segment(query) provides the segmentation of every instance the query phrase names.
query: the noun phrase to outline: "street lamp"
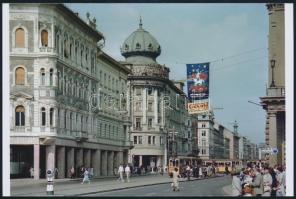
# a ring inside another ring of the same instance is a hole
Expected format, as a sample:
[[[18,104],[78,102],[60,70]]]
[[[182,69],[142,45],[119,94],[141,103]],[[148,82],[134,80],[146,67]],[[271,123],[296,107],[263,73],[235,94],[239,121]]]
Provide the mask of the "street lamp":
[[[274,76],[274,72],[275,62],[277,62],[273,59],[269,61],[271,62],[272,75],[272,80],[270,86],[271,87],[275,87]]]

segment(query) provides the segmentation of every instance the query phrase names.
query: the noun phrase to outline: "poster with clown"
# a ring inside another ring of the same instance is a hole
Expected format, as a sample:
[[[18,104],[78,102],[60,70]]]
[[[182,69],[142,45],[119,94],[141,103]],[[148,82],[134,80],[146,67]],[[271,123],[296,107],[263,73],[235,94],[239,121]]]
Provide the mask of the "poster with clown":
[[[209,87],[209,62],[206,63],[190,64],[185,65],[187,66],[187,78],[188,98],[190,103],[188,103],[188,107],[189,113],[199,113],[203,112],[208,111]]]

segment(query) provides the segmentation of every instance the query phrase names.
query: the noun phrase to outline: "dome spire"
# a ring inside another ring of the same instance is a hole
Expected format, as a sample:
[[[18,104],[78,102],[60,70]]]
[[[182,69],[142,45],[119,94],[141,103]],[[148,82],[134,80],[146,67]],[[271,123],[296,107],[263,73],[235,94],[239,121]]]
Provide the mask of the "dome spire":
[[[140,16],[139,30],[140,29],[142,29],[142,17]]]

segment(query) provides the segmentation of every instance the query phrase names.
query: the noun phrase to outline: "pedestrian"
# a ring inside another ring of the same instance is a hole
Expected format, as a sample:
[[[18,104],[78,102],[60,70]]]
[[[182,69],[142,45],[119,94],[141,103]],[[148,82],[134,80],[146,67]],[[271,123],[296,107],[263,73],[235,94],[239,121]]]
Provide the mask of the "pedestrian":
[[[180,176],[179,175],[178,168],[175,168],[173,172],[173,181],[171,185],[172,185],[173,192],[174,191],[179,191],[179,184],[178,179]]]
[[[74,178],[75,174],[75,170],[73,165],[70,170],[70,177],[71,179]]]
[[[186,174],[188,182],[190,179],[190,166],[188,164],[186,168]]]
[[[251,175],[253,176],[253,180],[250,185],[253,189],[255,197],[256,196],[262,196],[263,192],[263,178],[260,172],[260,170],[259,165],[255,167],[252,174]]]
[[[263,183],[263,192],[262,196],[271,196],[271,191],[272,181],[272,177],[269,172],[269,168],[267,167],[264,168]]]
[[[244,183],[243,186],[243,192],[242,190],[243,196],[253,196],[253,191],[250,184],[246,183]]]
[[[119,176],[120,174],[119,180],[122,180],[120,181],[124,182],[123,175],[124,169],[122,164],[121,163],[118,170]]]
[[[34,178],[34,171],[33,167],[30,167],[29,171],[30,173],[30,177],[33,178]]]
[[[203,174],[202,173],[202,167],[199,167],[199,178],[202,178]]]
[[[130,182],[130,174],[131,172],[129,164],[127,164],[124,170],[126,175],[126,181],[129,182]]]
[[[92,179],[94,175],[94,169],[92,168],[90,168],[89,173],[89,178]]]
[[[58,177],[58,168],[55,168],[54,171],[54,175],[56,180]]]
[[[276,176],[275,170],[273,168],[269,168],[269,172],[272,178],[271,193],[271,197],[275,197],[276,195],[277,190],[278,186],[278,182]]]
[[[83,180],[81,184],[85,184],[83,183],[87,181],[89,185],[90,184],[89,173],[88,168],[84,168],[84,175],[83,173],[84,177]]]
[[[242,194],[242,188],[241,181],[239,177],[239,173],[235,173],[233,172],[231,173],[232,179],[232,196],[241,196]]]
[[[278,189],[276,193],[276,196],[285,196],[284,180],[283,168],[282,167],[278,167],[278,169],[277,180],[279,184],[278,185]]]
[[[229,170],[227,164],[225,167],[225,174],[228,175],[229,174]]]

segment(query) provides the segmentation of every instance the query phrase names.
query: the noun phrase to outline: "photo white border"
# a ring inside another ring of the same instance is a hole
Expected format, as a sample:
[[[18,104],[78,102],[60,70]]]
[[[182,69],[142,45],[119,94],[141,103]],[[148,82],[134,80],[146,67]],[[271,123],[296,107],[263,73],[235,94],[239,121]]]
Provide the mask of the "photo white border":
[[[294,129],[293,125],[294,125],[293,119],[294,101],[293,97],[294,95],[293,85],[294,55],[293,50],[294,50],[293,46],[294,42],[293,37],[293,4],[287,2],[285,5],[285,83],[286,103],[285,107],[286,113],[286,130],[285,128],[286,134],[286,196],[294,196],[294,153]]]
[[[9,124],[10,124],[9,95],[9,76],[10,72],[9,67],[9,14],[9,4],[5,3],[6,4],[2,4],[2,57],[2,112],[2,159],[2,184],[3,196],[10,196],[10,140],[10,129]]]

